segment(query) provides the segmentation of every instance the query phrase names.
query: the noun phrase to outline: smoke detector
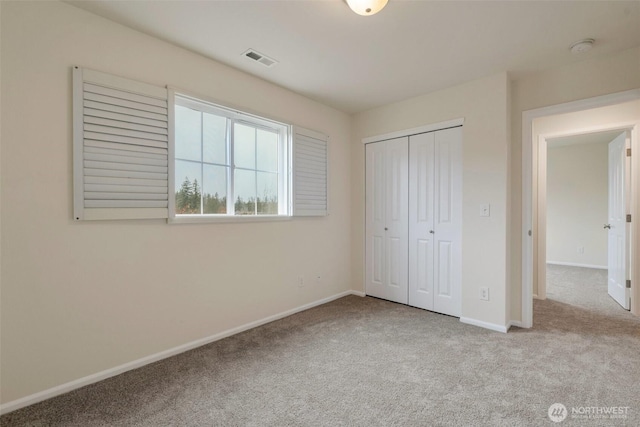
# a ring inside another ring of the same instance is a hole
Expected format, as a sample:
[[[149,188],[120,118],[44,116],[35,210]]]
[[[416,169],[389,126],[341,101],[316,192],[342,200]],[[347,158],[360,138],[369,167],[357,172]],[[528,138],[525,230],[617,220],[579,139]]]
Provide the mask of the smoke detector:
[[[590,50],[592,47],[595,40],[591,38],[587,38],[576,42],[571,45],[570,49],[573,54],[579,54],[584,53]]]
[[[270,68],[276,65],[278,61],[254,50],[255,49],[249,49],[242,54],[242,55],[247,58],[251,60],[259,63],[266,67]]]

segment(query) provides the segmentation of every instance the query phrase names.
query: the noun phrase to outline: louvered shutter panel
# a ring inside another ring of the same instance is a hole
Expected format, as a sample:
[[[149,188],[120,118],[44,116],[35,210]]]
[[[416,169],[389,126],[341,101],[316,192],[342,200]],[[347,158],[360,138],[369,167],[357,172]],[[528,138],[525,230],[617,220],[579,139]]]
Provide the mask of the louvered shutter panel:
[[[73,71],[74,131],[74,219],[79,220],[168,218],[168,120],[167,89],[90,70],[76,67]]]
[[[292,181],[293,191],[293,216],[328,216],[328,137],[317,132],[297,127],[294,127],[293,144],[293,177]]]

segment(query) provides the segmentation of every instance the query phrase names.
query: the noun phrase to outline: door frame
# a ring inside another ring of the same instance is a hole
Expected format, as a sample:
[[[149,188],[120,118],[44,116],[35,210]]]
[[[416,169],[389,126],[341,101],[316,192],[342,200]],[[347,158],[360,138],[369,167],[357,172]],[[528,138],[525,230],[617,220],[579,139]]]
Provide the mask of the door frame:
[[[541,274],[546,274],[546,186],[540,185],[540,178],[546,179],[546,156],[541,161],[541,154],[546,154],[546,140],[549,136],[541,137],[537,140],[533,138],[533,120],[540,118],[555,115],[582,111],[640,100],[640,88],[628,91],[611,94],[525,111],[522,114],[522,228],[521,232],[522,244],[522,327],[529,328],[533,326],[533,272],[537,270],[539,287]],[[640,182],[640,142],[638,138],[640,123],[640,117],[638,122],[614,124],[577,130],[572,133],[587,133],[610,129],[631,129],[631,152],[635,154],[631,158],[631,182]],[[630,213],[633,220],[631,224],[630,241],[631,252],[640,248],[640,227],[635,225],[640,219],[640,185],[632,186]],[[640,315],[640,293],[636,282],[640,279],[640,263],[631,261],[630,272],[631,286],[631,312],[636,315]],[[537,247],[537,262],[534,262],[534,242]],[[543,293],[545,288],[543,275]]]

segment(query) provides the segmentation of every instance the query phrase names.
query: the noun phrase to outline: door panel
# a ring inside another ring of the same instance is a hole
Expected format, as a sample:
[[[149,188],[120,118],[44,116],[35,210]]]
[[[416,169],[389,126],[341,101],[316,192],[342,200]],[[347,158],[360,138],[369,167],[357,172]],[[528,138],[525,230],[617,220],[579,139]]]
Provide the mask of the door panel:
[[[461,282],[462,260],[462,128],[453,128],[435,132],[434,140],[436,164],[435,175],[436,200],[438,201],[437,215],[434,234],[438,248],[434,255],[434,264],[437,269],[435,273],[439,291],[434,294],[434,311],[458,317],[461,313]]]
[[[433,306],[435,311],[453,316],[460,317],[461,309],[462,263],[462,128],[453,128],[435,132],[435,156],[438,161],[435,168],[436,198],[438,202],[438,214],[435,225],[435,235],[439,250],[435,252],[434,264],[437,268],[438,292],[434,294]]]
[[[417,275],[416,288],[416,292],[424,294],[428,294],[431,301],[432,299],[431,295],[432,289],[432,282],[429,278],[429,274],[433,273],[433,243],[432,239],[418,239],[417,242],[416,255],[417,262],[415,266]]]
[[[390,249],[388,259],[388,281],[384,296],[380,296],[391,301],[407,304],[408,300],[408,273],[407,269],[408,261],[408,138],[404,137],[384,142],[386,149],[387,188],[385,196],[387,211],[386,210],[385,234]]]
[[[373,246],[372,250],[373,254],[372,261],[372,274],[371,281],[378,285],[382,285],[383,281],[384,261],[383,255],[384,251],[383,238],[380,236],[373,236]]]
[[[410,199],[410,210],[417,215],[414,222],[421,223],[426,230],[429,225],[433,225],[434,193],[433,182],[434,176],[433,169],[434,165],[433,152],[433,133],[424,138],[416,140],[412,139],[411,152],[410,169],[411,183],[415,186],[415,190],[411,194],[414,198],[415,205]]]
[[[387,249],[388,248],[387,258],[388,262],[388,278],[387,282],[389,287],[397,288],[402,286],[402,270],[406,267],[401,263],[402,253],[401,243],[400,239],[392,237],[388,239]]]
[[[626,132],[609,143],[609,154],[608,223],[608,294],[624,308],[630,310],[630,290],[626,286],[628,262],[628,251],[626,214],[628,210],[627,196],[629,181],[629,170],[626,149],[628,145],[628,136]]]
[[[411,136],[409,140],[410,161],[409,170],[409,267],[409,305],[433,311],[434,269],[434,168],[434,132]]]
[[[452,216],[453,191],[452,186],[453,182],[452,171],[452,150],[454,149],[448,139],[439,137],[435,145],[437,164],[436,169],[436,173],[438,209],[437,224],[452,223]]]
[[[370,195],[372,199],[373,210],[372,211],[373,218],[375,222],[382,224],[384,223],[385,206],[384,195],[385,186],[384,185],[385,174],[384,167],[384,150],[376,149],[382,147],[371,147],[370,152],[371,150],[371,165],[367,166],[370,171],[374,181],[372,190]]]
[[[384,217],[386,212],[384,199],[386,190],[385,177],[384,144],[370,144],[365,147],[366,155],[366,245],[365,251],[366,255],[365,288],[367,294],[377,296],[383,294],[386,271],[385,262],[385,246]]]
[[[365,286],[366,294],[400,303],[407,303],[407,261],[408,245],[407,241],[408,179],[408,137],[366,145],[366,261]]]
[[[447,298],[452,298],[452,242],[439,240],[438,245],[437,257],[438,261],[436,273],[437,277],[436,282],[438,284],[437,289],[437,297],[440,298],[444,297]]]
[[[409,304],[418,307],[460,317],[461,255],[461,197],[462,191],[461,170],[461,128],[455,128],[446,130],[411,136],[409,140],[410,147],[409,214]]]
[[[407,195],[402,193],[406,186],[406,173],[407,151],[404,144],[400,145],[389,141],[389,148],[387,152],[388,161],[389,181],[390,187],[386,195],[388,201],[389,213],[389,220],[394,223],[407,221],[404,217],[404,213],[406,213],[406,209],[403,205]]]

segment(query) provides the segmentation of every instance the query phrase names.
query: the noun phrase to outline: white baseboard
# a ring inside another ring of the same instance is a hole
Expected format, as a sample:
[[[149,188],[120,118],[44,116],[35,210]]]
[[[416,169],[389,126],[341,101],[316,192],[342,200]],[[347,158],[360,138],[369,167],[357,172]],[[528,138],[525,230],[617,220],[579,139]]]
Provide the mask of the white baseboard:
[[[607,270],[608,268],[607,266],[597,265],[587,264],[573,263],[569,262],[547,261],[546,263],[548,264],[565,266],[580,267],[586,268],[601,269]]]
[[[364,292],[348,290],[307,304],[255,321],[197,340],[157,353],[69,382],[60,385],[4,404],[0,405],[0,415],[5,414],[42,401],[106,379],[120,374],[181,353],[191,350],[222,339],[295,314],[349,295],[364,296]]]
[[[506,333],[509,326],[494,324],[474,319],[465,317],[460,317],[460,321],[463,323],[472,325],[499,332]]]
[[[361,291],[351,291],[351,294],[354,295],[362,297],[365,297],[366,296],[365,292]]]

